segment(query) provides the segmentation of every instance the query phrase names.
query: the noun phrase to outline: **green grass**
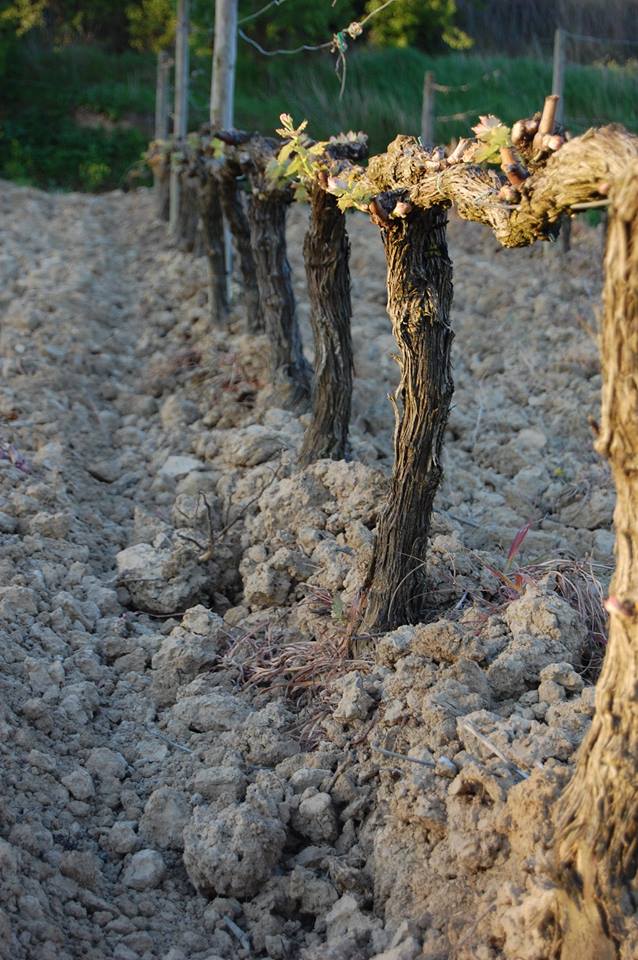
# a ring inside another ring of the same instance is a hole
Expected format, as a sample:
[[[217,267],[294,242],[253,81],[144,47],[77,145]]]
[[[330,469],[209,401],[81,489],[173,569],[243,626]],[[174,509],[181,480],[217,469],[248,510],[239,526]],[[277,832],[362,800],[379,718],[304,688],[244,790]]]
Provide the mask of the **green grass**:
[[[436,94],[436,138],[441,144],[467,132],[479,113],[494,113],[509,122],[538,110],[551,84],[551,64],[533,59],[453,54],[432,58],[412,49],[361,49],[348,54],[346,87],[342,100],[332,58],[322,54],[254,61],[242,51],[239,64],[236,108],[237,126],[272,133],[283,110],[309,120],[311,134],[322,138],[344,129],[366,130],[374,152],[380,150],[398,133],[419,133],[423,76],[426,69],[433,70],[438,84],[454,87],[469,85],[469,89]],[[5,52],[0,67],[4,106],[0,110],[0,176],[50,189],[102,190],[127,185],[152,131],[155,71],[153,56],[134,53],[112,55],[93,47],[69,47],[46,52],[18,43]],[[638,65],[632,63],[619,67],[569,65],[566,80],[566,115],[570,128],[578,133],[591,124],[617,121],[638,132]],[[210,62],[195,57],[192,64],[191,129],[207,118]],[[97,128],[82,125],[87,122],[106,121]]]
[[[432,58],[413,50],[397,49],[373,50],[369,48],[350,58],[345,95],[339,102],[337,83],[328,61],[316,62],[311,74],[296,67],[277,78],[281,84],[280,92],[271,89],[265,106],[268,118],[279,113],[269,101],[274,101],[298,117],[308,117],[312,131],[321,137],[344,128],[362,129],[369,133],[373,151],[381,150],[398,132],[419,134],[423,79],[425,70],[433,70],[437,84],[453,87],[470,85],[468,90],[436,94],[436,140],[443,143],[468,132],[479,113],[494,113],[508,123],[528,115],[541,107],[545,96],[551,89],[551,64],[534,59],[478,56],[455,54]],[[580,132],[592,124],[614,121],[624,123],[629,129],[638,130],[638,64],[622,68],[570,65],[566,75],[565,103],[567,123],[574,132]]]

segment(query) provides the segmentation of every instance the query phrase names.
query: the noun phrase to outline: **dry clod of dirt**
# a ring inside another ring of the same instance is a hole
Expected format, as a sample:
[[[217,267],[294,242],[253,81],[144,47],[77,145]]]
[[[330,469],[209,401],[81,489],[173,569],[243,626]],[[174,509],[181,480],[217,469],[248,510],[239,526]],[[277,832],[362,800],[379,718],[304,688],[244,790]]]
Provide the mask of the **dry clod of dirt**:
[[[248,801],[221,809],[197,806],[184,835],[184,863],[190,879],[199,891],[210,896],[220,895],[245,898],[253,896],[270,877],[281,856],[286,838],[286,831],[278,815],[278,809],[263,810],[261,804]]]

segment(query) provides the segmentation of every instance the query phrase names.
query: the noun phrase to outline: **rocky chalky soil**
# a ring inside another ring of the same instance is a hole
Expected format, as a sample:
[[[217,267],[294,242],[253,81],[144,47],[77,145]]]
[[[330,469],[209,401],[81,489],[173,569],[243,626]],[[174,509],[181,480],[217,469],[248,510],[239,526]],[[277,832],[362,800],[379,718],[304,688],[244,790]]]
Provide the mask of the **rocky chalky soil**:
[[[456,392],[430,559],[429,622],[385,635],[344,659],[391,460],[392,418],[386,395],[397,379],[385,302],[383,256],[375,230],[361,218],[351,220],[356,388],[351,461],[295,467],[304,421],[269,405],[263,341],[209,330],[205,263],[169,247],[148,193],[94,197],[46,195],[4,183],[0,190],[3,237],[0,253],[0,956],[5,960],[212,960],[238,958],[325,960],[487,960],[542,957],[543,944],[523,932],[549,834],[548,811],[591,717],[596,659],[600,657],[594,572],[604,583],[611,563],[613,494],[608,472],[592,453],[587,415],[596,415],[600,383],[595,343],[601,238],[580,225],[567,262],[551,251],[499,252],[485,231],[453,222],[450,243],[455,265]],[[307,320],[300,262],[304,212],[292,211],[289,240],[303,322]],[[508,572],[519,571],[513,591],[498,580],[514,535],[529,520],[533,524]]]

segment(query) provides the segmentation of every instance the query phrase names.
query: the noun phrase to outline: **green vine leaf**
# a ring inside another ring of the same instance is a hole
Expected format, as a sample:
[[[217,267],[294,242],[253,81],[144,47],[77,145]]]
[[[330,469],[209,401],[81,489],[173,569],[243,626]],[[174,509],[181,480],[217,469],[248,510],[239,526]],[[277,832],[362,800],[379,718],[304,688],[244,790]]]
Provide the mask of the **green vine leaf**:
[[[210,145],[214,159],[222,159],[225,155],[225,145],[221,140],[217,138],[212,138]]]
[[[303,121],[295,128],[292,116],[283,113],[280,117],[281,125],[276,132],[285,142],[280,149],[275,159],[271,160],[266,169],[267,176],[275,186],[282,186],[288,183],[293,184],[295,200],[308,200],[308,187],[320,180],[325,185],[327,176],[327,191],[336,197],[339,209],[343,211],[352,208],[367,211],[370,202],[374,195],[372,188],[363,175],[363,170],[359,167],[347,169],[337,177],[329,176],[330,168],[326,158],[327,141],[321,141],[314,143],[306,133],[307,121]]]
[[[480,144],[473,154],[473,161],[479,163],[500,163],[500,148],[511,146],[511,129],[503,124],[501,120],[493,115],[480,116],[478,124],[472,128]]]

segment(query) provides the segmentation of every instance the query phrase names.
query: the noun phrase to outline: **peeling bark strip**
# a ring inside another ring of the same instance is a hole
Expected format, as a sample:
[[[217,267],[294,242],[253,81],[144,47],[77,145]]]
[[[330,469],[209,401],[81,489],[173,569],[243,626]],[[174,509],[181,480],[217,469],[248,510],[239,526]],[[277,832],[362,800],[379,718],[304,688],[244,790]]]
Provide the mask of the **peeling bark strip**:
[[[199,206],[206,253],[209,265],[211,318],[214,325],[221,327],[225,325],[229,310],[227,291],[225,253],[223,227],[223,217],[218,183],[215,176],[209,173],[200,180],[199,197]]]
[[[634,914],[638,907],[638,635],[638,164],[634,163],[630,171],[611,192],[611,207],[605,263],[604,311],[601,346],[603,381],[601,430],[595,448],[611,462],[617,495],[614,522],[616,537],[616,566],[608,603],[610,626],[608,647],[596,694],[596,711],[589,733],[580,750],[575,772],[557,807],[555,866],[558,885],[556,921],[562,937],[554,955],[562,960],[601,960],[638,957],[638,931]]]
[[[313,187],[311,194],[311,219],[304,243],[304,257],[310,304],[310,320],[313,332],[315,349],[315,375],[312,398],[313,404],[312,419],[306,431],[300,457],[301,464],[307,464],[322,458],[341,459],[345,457],[351,408],[353,363],[351,337],[351,306],[349,260],[350,247],[343,213],[337,207],[336,199],[319,187]]]
[[[423,613],[425,588],[425,558],[433,501],[442,477],[441,457],[444,433],[453,391],[450,356],[453,335],[449,323],[452,294],[452,266],[446,246],[447,213],[440,204],[426,211],[415,210],[405,219],[390,221],[382,230],[388,269],[388,310],[400,352],[399,362],[401,378],[395,401],[395,461],[390,494],[378,524],[374,552],[366,583],[367,603],[363,626],[370,630],[392,629],[402,624],[419,622]]]
[[[243,297],[247,318],[247,329],[249,333],[261,333],[264,329],[264,322],[259,297],[255,266],[250,237],[250,228],[241,191],[239,188],[237,178],[241,171],[237,166],[227,161],[221,167],[218,175],[223,214],[230,228],[239,260],[243,286]]]
[[[266,330],[270,343],[271,381],[276,402],[286,409],[305,409],[310,395],[311,370],[303,354],[300,331],[298,326],[289,263],[287,258],[285,228],[287,207],[289,200],[288,192],[270,188],[253,191],[248,214],[259,295]]]

